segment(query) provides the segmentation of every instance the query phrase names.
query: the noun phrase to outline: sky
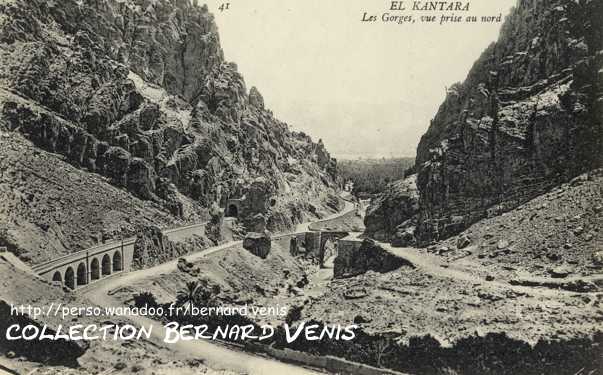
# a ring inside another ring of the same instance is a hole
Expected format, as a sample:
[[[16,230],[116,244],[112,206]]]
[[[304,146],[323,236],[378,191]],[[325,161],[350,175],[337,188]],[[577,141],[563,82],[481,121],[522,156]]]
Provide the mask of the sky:
[[[327,149],[337,158],[357,158],[414,156],[418,142],[445,96],[446,88],[465,78],[473,63],[487,46],[497,38],[501,23],[439,23],[441,14],[467,16],[502,15],[503,19],[517,0],[471,0],[469,12],[455,11],[451,12],[389,11],[390,0],[207,0],[208,7],[215,16],[225,58],[236,63],[246,82],[247,89],[256,86],[263,96],[267,107],[293,130],[307,132],[315,141],[322,139]],[[415,24],[380,22],[385,12],[415,16]],[[419,16],[436,15],[439,19],[434,23],[420,23]],[[378,16],[379,22],[361,22],[365,13]],[[220,11],[219,6],[228,2],[228,10]]]

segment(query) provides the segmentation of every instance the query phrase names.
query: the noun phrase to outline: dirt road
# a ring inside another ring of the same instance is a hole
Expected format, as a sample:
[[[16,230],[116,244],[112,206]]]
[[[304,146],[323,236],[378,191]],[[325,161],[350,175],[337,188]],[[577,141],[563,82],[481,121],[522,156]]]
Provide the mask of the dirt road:
[[[396,248],[387,243],[378,242],[379,246],[401,258],[405,259],[423,272],[436,276],[465,281],[491,288],[507,288],[519,293],[523,293],[536,296],[551,297],[558,296],[562,294],[574,295],[578,293],[554,288],[513,285],[503,281],[489,281],[469,271],[465,268],[455,268],[455,265],[444,264],[434,255],[423,254],[412,248]],[[601,277],[588,277],[582,279],[588,281],[595,281]],[[579,293],[582,295],[595,294],[600,294],[600,292],[594,292],[590,293]],[[566,279],[562,282],[568,282],[573,281],[573,279]],[[552,283],[555,281],[548,281]]]
[[[301,367],[283,363],[273,359],[257,356],[233,349],[207,341],[185,341],[181,340],[173,344],[164,344],[165,331],[162,324],[147,318],[138,316],[128,317],[133,323],[147,327],[152,326],[152,340],[155,344],[168,347],[176,352],[188,354],[192,357],[204,359],[209,367],[219,370],[229,370],[242,373],[259,375],[268,373],[294,375],[301,374],[318,374],[318,372]],[[77,291],[103,307],[118,307],[121,303],[110,296],[110,291],[150,276],[155,276],[175,271],[177,266],[177,260],[173,260],[157,266],[142,270],[117,275],[100,281]],[[240,246],[243,241],[233,241],[195,253],[186,256],[187,260],[192,261],[220,251],[224,251],[234,246]],[[346,201],[344,210],[320,220],[331,220],[348,213],[355,208],[353,204]],[[305,232],[313,221],[297,225],[295,232]]]

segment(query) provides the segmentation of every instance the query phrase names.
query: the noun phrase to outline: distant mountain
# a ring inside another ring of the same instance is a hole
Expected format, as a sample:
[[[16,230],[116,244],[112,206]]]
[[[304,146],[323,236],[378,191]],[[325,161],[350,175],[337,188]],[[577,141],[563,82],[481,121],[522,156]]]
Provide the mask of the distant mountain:
[[[383,192],[386,187],[389,183],[402,178],[408,170],[414,166],[414,158],[405,157],[403,158],[390,158],[368,159],[344,160],[339,160],[338,165],[341,178],[345,181],[352,181],[354,185],[354,193],[361,195],[371,195]]]

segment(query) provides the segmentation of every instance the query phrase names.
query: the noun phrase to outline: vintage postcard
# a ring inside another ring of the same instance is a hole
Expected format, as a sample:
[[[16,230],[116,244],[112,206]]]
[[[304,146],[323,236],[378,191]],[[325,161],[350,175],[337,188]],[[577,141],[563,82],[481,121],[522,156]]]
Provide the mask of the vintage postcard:
[[[291,375],[295,374],[426,375],[594,375],[603,373],[603,0],[478,0],[456,1],[313,0],[0,0],[0,374]]]

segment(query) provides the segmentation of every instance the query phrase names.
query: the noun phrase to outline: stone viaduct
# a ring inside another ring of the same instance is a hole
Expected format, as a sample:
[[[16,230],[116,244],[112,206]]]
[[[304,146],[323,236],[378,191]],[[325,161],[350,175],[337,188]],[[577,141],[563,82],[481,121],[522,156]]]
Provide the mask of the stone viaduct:
[[[118,273],[130,271],[134,253],[135,236],[120,240],[94,246],[32,267],[35,272],[43,278],[56,284],[65,286],[71,289],[77,289],[111,275]],[[169,240],[175,242],[183,241],[196,235],[204,235],[206,222],[162,231]]]
[[[136,237],[129,237],[117,241],[101,244],[33,266],[33,271],[48,281],[74,290],[95,282],[114,274],[130,271],[133,260]],[[337,254],[326,251],[326,242],[336,243],[340,239],[347,236],[349,232],[333,231],[317,226],[312,228],[312,224],[307,231],[279,235],[273,236],[273,239],[285,241],[293,255],[298,255],[298,249],[318,260],[321,264],[327,258]],[[163,234],[172,242],[179,242],[184,241],[192,237],[205,235],[206,222],[170,229],[162,230]],[[324,224],[344,216],[357,214],[355,209],[350,209],[333,218],[316,221],[313,225]],[[240,200],[230,200],[226,210],[232,210],[232,217],[241,212]]]

